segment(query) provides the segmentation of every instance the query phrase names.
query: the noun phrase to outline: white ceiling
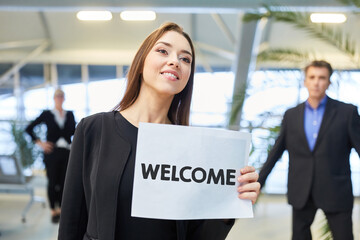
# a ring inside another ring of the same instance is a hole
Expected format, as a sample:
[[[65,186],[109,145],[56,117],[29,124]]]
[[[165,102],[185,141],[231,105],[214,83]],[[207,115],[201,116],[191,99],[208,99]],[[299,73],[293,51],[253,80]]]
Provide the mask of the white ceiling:
[[[174,21],[181,25],[192,36],[198,51],[197,63],[206,66],[232,66],[235,56],[235,51],[241,39],[241,16],[245,11],[261,8],[261,0],[184,0],[180,1],[162,0],[124,0],[120,1],[112,0],[16,0],[0,0],[0,63],[18,62],[22,60],[28,63],[102,64],[113,65],[129,65],[135,52],[143,39],[153,30],[166,21]],[[264,32],[268,47],[286,47],[300,50],[316,52],[317,56],[329,59],[335,66],[352,68],[346,56],[331,46],[319,40],[309,37],[306,33],[287,24],[272,22]],[[278,5],[285,4],[293,9],[315,11],[340,11],[359,10],[353,7],[345,7],[334,0],[277,0]],[[152,22],[125,22],[120,19],[119,14],[123,9],[154,9],[157,13],[157,19]],[[113,19],[108,22],[82,22],[76,19],[76,11],[87,9],[107,9],[113,13]],[[348,12],[349,20],[341,26],[348,31],[360,43],[359,16]],[[45,40],[49,42],[49,46],[33,56],[28,55]],[[235,40],[234,44],[216,20],[220,18],[230,33]]]
[[[0,8],[5,9],[13,9],[17,10],[21,9],[42,10],[51,10],[55,9],[68,10],[78,10],[86,8],[105,8],[120,11],[131,8],[149,8],[161,11],[184,12],[196,12],[207,12],[215,10],[219,11],[228,12],[240,11],[244,9],[251,9],[259,7],[265,3],[269,5],[274,5],[300,7],[320,7],[335,8],[343,6],[338,1],[332,0],[150,0],[152,1],[144,0],[67,0],[1,0],[0,4]]]

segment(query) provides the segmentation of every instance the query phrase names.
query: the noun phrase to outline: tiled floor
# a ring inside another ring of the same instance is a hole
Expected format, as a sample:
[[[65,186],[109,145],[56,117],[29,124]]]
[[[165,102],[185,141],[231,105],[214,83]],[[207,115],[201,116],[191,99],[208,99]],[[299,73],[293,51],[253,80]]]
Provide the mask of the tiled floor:
[[[0,229],[1,233],[0,240],[53,240],[57,239],[58,225],[50,223],[50,213],[48,207],[43,208],[40,203],[34,203],[27,215],[26,223],[21,223],[21,212],[26,205],[29,199],[29,195],[17,194],[8,194],[0,193]],[[291,209],[286,201],[286,197],[282,195],[262,195],[259,200],[254,209],[255,218],[251,219],[238,219],[233,227],[226,240],[289,240],[291,237]],[[355,240],[360,240],[360,200],[356,199],[353,215]],[[45,177],[36,177],[33,181],[36,195],[44,197],[46,193],[45,186],[46,184]],[[321,222],[323,218],[322,212],[318,211],[312,229],[313,235],[313,239],[319,239]]]

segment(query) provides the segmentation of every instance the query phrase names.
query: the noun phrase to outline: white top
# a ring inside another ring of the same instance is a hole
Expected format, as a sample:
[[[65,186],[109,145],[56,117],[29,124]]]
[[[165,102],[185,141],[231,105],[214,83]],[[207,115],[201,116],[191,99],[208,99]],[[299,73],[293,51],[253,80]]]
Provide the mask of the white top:
[[[51,111],[55,117],[56,118],[54,118],[59,127],[59,128],[63,129],[65,124],[66,119],[66,115],[67,111],[63,110],[64,114],[63,113],[63,117],[57,109],[52,109]],[[58,140],[55,144],[56,147],[61,148],[65,148],[70,149],[70,144],[62,137],[58,139]]]

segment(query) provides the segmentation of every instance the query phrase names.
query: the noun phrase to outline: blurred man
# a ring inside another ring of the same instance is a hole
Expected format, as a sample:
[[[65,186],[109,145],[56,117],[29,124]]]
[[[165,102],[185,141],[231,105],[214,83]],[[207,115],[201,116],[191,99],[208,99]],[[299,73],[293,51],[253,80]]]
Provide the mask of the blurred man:
[[[331,65],[324,61],[313,61],[305,69],[305,86],[308,90],[309,96],[305,102],[285,112],[282,123],[280,134],[268,156],[267,160],[260,172],[259,182],[263,186],[272,169],[285,150],[289,153],[288,194],[288,201],[292,206],[293,217],[292,222],[293,240],[303,240],[312,239],[310,228],[318,208],[322,209],[326,215],[334,240],[353,240],[352,223],[353,196],[349,158],[351,149],[355,148],[360,155],[360,119],[357,108],[353,105],[344,103],[331,99],[325,94],[330,84],[330,77],[333,71]]]

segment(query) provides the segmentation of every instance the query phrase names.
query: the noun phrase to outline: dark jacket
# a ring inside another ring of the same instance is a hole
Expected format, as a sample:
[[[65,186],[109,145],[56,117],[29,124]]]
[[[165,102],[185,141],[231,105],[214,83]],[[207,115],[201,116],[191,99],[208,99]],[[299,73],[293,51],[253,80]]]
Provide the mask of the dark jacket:
[[[304,120],[305,102],[285,112],[283,119],[280,133],[267,159],[260,172],[259,182],[263,185],[272,169],[285,150],[288,150],[289,156],[288,185],[288,201],[294,208],[298,209],[303,208],[311,192],[314,201],[317,206],[327,212],[342,211],[347,211],[352,209],[353,205],[353,197],[349,156],[352,148],[355,148],[358,153],[360,153],[360,119],[357,109],[354,105],[344,103],[328,98],[318,136],[313,151],[309,148],[304,129]]]
[[[90,239],[111,240],[115,239],[116,210],[119,185],[125,165],[128,159],[131,148],[130,144],[123,135],[116,123],[115,118],[116,111],[115,112],[101,113],[83,119],[78,125],[75,134],[69,161],[62,204],[62,210],[59,231],[59,240],[71,240]],[[220,220],[212,220],[208,221],[201,220],[197,221],[176,221],[178,240],[190,239],[197,240],[205,239],[209,240],[214,239],[225,239],[232,226],[233,222],[226,224]]]
[[[58,139],[62,137],[70,144],[71,142],[71,136],[74,134],[75,130],[75,124],[74,116],[72,111],[67,111],[66,114],[66,118],[63,130],[58,125],[55,120],[55,116],[53,114],[50,110],[44,110],[40,115],[40,116],[30,123],[25,130],[31,137],[33,141],[36,141],[38,138],[35,134],[33,130],[36,126],[40,124],[45,123],[47,127],[47,133],[46,137],[47,141],[54,143],[56,143]]]

